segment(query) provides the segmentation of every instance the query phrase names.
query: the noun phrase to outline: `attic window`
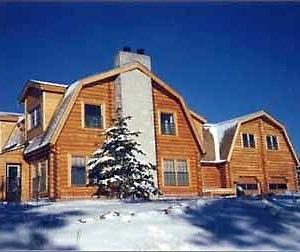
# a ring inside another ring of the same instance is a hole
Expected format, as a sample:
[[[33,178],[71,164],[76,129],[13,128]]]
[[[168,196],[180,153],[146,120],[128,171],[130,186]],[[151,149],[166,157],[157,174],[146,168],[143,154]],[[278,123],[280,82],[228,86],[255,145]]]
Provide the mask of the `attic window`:
[[[268,150],[278,150],[278,141],[276,136],[268,136],[266,137],[267,145]]]
[[[242,140],[244,149],[245,148],[255,148],[255,139],[253,134],[242,134]]]
[[[84,126],[87,128],[103,128],[102,115],[102,109],[101,105],[98,105],[84,104]]]
[[[166,135],[175,135],[176,133],[175,128],[175,124],[174,115],[171,113],[161,113],[160,118],[161,134]]]

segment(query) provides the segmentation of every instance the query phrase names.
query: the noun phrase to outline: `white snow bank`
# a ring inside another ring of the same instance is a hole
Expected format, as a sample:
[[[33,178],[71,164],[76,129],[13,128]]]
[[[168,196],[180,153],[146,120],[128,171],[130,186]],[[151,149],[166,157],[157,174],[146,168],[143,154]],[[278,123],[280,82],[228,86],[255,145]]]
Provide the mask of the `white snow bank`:
[[[20,206],[5,204],[0,205],[0,238],[0,249],[51,249],[106,250],[223,250],[243,250],[247,249],[256,250],[300,250],[299,238],[300,232],[300,207],[298,199],[289,195],[261,200],[252,198],[248,199],[222,198],[208,199],[176,200],[172,199],[147,202],[137,202],[113,200],[81,200],[50,203],[43,202],[38,205],[34,203]],[[271,212],[275,209],[282,209],[279,215],[275,215]]]

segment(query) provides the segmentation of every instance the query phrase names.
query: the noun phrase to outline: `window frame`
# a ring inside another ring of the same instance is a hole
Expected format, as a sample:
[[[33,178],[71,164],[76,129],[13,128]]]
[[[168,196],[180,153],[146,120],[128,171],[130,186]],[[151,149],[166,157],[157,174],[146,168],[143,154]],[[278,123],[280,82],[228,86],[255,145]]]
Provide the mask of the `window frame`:
[[[242,148],[249,149],[255,149],[257,148],[256,141],[257,143],[256,138],[255,134],[249,133],[241,133],[241,144]],[[251,146],[251,140],[250,135],[253,135],[254,145],[254,147]],[[246,135],[247,142],[248,146],[245,146],[244,141],[244,135]]]
[[[42,125],[42,107],[40,104],[34,107],[30,110],[29,110],[27,114],[28,114],[28,119],[27,117],[28,125],[28,130],[31,130],[37,128],[41,125]],[[39,118],[38,115],[38,110],[39,112]],[[35,123],[32,123],[33,122]]]
[[[288,184],[287,182],[285,183],[268,183],[268,187],[269,191],[281,191],[283,190],[288,191]],[[286,188],[279,188],[279,185],[286,185]],[[276,187],[271,189],[270,187],[272,186],[271,185]]]
[[[171,158],[167,157],[168,158],[163,158],[161,159],[162,169],[162,183],[164,187],[171,187],[176,188],[180,187],[180,188],[184,187],[185,188],[190,187],[191,183],[190,164],[190,160],[187,158],[182,158],[178,157],[174,158],[170,157]],[[174,162],[175,178],[176,185],[170,185],[166,184],[165,177],[165,170],[164,161],[172,161]],[[178,162],[180,161],[185,161],[186,163],[186,167],[188,179],[188,184],[186,185],[179,185],[178,180]]]
[[[68,168],[69,166],[68,172],[69,176],[68,177],[68,183],[69,187],[76,188],[78,189],[85,188],[89,181],[87,165],[88,159],[90,157],[85,154],[75,153],[69,153],[68,156]],[[85,184],[79,185],[72,184],[72,157],[78,157],[85,158]]]
[[[48,169],[49,171],[48,165],[48,161],[46,158],[45,160],[41,160],[37,162],[37,169],[36,176],[41,177],[39,178],[43,177],[41,176],[42,172],[42,163],[46,164],[45,165],[45,190],[42,191],[41,188],[41,180],[40,178],[39,180],[38,189],[39,193],[47,193],[48,191]]]
[[[278,151],[280,149],[279,146],[278,136],[276,135],[266,135],[265,139],[266,143],[266,147],[267,151]],[[271,148],[269,148],[268,143],[268,137],[270,137]],[[274,138],[276,139],[277,147],[278,148],[274,148]]]
[[[105,129],[106,125],[105,110],[105,104],[103,103],[99,103],[87,101],[85,102],[81,102],[81,124],[83,129],[91,130],[95,130],[97,131]],[[86,120],[85,113],[85,105],[98,106],[100,107],[101,115],[101,126],[99,127],[88,127],[87,128],[85,118]]]
[[[32,194],[36,193],[36,189],[39,196],[44,196],[48,194],[49,184],[49,160],[47,159],[39,159],[30,164],[30,166],[32,169],[30,181],[31,180],[30,184],[31,182],[30,190]],[[41,188],[41,179],[39,178],[42,173],[41,170],[43,168],[41,168],[43,161],[45,164],[45,190],[42,191]],[[38,180],[37,188],[34,187],[34,180],[36,179],[38,178],[37,182]]]
[[[177,112],[173,110],[158,110],[158,125],[159,135],[167,137],[177,137],[178,135],[178,127]],[[174,134],[164,134],[162,131],[162,126],[161,115],[164,114],[171,114],[173,115],[174,123]]]

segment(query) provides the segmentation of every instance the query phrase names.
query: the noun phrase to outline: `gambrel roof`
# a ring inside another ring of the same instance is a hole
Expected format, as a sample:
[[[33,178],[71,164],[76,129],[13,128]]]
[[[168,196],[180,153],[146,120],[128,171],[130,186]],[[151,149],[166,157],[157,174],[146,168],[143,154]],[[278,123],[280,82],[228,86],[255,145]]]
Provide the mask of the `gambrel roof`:
[[[82,88],[87,85],[91,83],[113,77],[122,73],[128,72],[134,70],[138,70],[145,74],[158,84],[163,89],[174,96],[180,103],[183,109],[189,125],[192,131],[194,137],[199,148],[202,153],[205,153],[203,145],[192,121],[190,112],[187,107],[183,99],[177,92],[164,82],[152,72],[143,65],[137,62],[118,67],[108,71],[91,76],[87,77],[77,81],[68,87],[59,105],[54,114],[46,131],[43,135],[38,136],[31,140],[31,141],[25,150],[25,154],[28,154],[34,151],[46,146],[55,144],[60,133]],[[200,120],[204,121],[206,120],[193,112],[195,117],[196,115]]]
[[[205,147],[207,152],[202,161],[207,163],[210,162],[221,162],[230,161],[231,159],[235,141],[237,137],[241,124],[261,117],[267,118],[268,120],[272,122],[279,127],[282,131],[287,141],[296,162],[299,166],[299,161],[295,151],[284,126],[278,121],[265,111],[257,111],[259,112],[252,113],[214,124],[204,124],[204,131]]]

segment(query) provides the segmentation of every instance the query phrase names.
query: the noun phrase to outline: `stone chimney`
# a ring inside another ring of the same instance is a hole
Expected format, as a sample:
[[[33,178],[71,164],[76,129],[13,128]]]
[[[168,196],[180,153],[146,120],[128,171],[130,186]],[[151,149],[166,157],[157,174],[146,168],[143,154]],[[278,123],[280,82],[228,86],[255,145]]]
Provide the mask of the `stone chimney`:
[[[125,73],[120,74],[116,81],[116,105],[121,108],[122,114],[125,116],[132,116],[132,120],[128,123],[131,130],[140,131],[141,133],[138,141],[141,143],[141,147],[146,154],[146,156],[141,156],[142,160],[150,162],[154,165],[156,165],[156,157],[155,140],[153,107],[152,84],[151,78],[146,75],[139,70],[136,69]],[[136,54],[127,50],[131,49],[126,47],[126,51],[119,51],[115,59],[115,65],[118,67],[130,63],[138,62],[144,65],[150,70],[151,68],[151,60],[149,56],[143,54],[145,50],[139,49]]]

